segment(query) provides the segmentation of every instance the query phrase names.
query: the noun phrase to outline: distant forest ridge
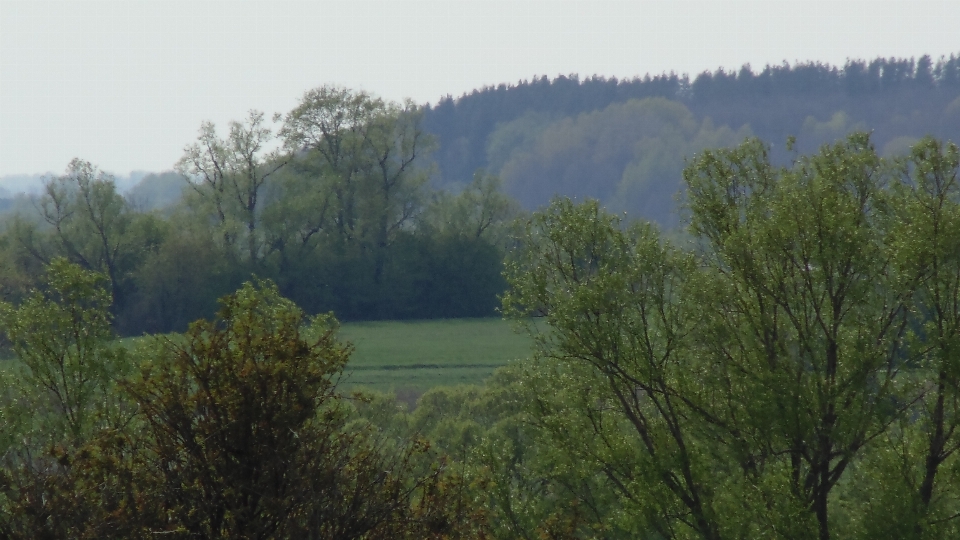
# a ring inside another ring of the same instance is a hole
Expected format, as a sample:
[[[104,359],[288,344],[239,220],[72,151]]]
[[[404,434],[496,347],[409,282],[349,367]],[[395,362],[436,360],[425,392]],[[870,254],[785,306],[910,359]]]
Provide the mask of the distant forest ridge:
[[[787,161],[791,156],[782,146],[789,135],[798,137],[797,152],[807,152],[856,130],[872,131],[874,144],[885,154],[900,153],[925,134],[952,140],[960,140],[960,57],[954,54],[942,58],[851,60],[841,67],[815,62],[768,66],[756,72],[747,64],[737,71],[704,72],[693,78],[673,73],[632,79],[562,76],[485,87],[456,98],[449,96],[426,108],[424,126],[438,138],[436,182],[453,187],[467,182],[478,168],[502,176],[506,191],[529,209],[544,205],[554,194],[600,198],[609,208],[671,225],[676,223],[676,198],[684,160],[703,148],[738,144],[745,136],[757,136],[771,144],[774,160]]]
[[[960,141],[960,80],[956,56],[941,60],[850,62],[842,69],[812,64],[705,74],[693,79],[672,75],[626,81],[561,77],[485,89],[431,106],[389,103],[367,93],[333,86],[311,89],[275,128],[258,111],[221,129],[206,121],[171,172],[118,179],[79,157],[60,175],[49,177],[41,194],[0,199],[0,299],[19,304],[39,286],[46,266],[60,257],[108,276],[117,331],[125,335],[182,331],[190,321],[213,316],[218,299],[254,276],[275,281],[281,293],[311,314],[332,311],[343,321],[472,317],[494,315],[505,287],[503,259],[515,246],[513,220],[559,196],[597,199],[607,211],[655,221],[668,230],[679,227],[683,168],[705,150],[738,146],[748,137],[759,137],[773,164],[786,164],[852,132],[872,131],[869,142],[881,155],[902,156],[925,135]],[[798,140],[792,151],[785,148],[790,135]],[[271,153],[275,141],[288,152]]]
[[[796,153],[808,153],[853,131],[871,131],[872,141],[884,155],[901,154],[924,135],[960,142],[960,54],[941,58],[850,60],[841,67],[815,62],[767,66],[756,72],[749,64],[734,72],[721,69],[692,76],[673,73],[624,79],[574,75],[535,79],[481,88],[456,98],[449,96],[423,107],[423,128],[434,136],[433,152],[421,166],[432,164],[432,186],[456,193],[471,182],[477,169],[502,178],[504,191],[529,210],[544,206],[554,195],[600,199],[608,210],[658,222],[667,227],[677,226],[683,164],[703,149],[737,145],[747,137],[758,137],[769,144],[774,162],[787,163],[795,153],[785,151],[787,137],[797,137]],[[141,172],[114,178],[118,189],[138,208],[146,210],[170,207],[178,201],[186,184],[178,174],[169,172],[152,174]],[[13,175],[0,178],[0,214],[33,207],[27,197],[14,197],[18,192],[38,193],[44,179],[54,175]]]

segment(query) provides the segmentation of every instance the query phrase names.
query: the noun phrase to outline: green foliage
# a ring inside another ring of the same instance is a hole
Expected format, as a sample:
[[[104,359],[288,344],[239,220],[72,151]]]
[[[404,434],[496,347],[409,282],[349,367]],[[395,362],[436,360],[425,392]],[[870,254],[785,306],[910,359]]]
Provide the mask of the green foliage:
[[[895,195],[894,211],[897,218],[891,236],[892,259],[900,274],[912,280],[911,326],[913,330],[910,342],[911,364],[924,376],[917,384],[923,385],[914,412],[921,420],[889,435],[878,454],[900,466],[878,471],[910,493],[910,505],[876,505],[876,516],[902,508],[909,513],[900,519],[919,537],[951,537],[957,533],[956,513],[960,503],[955,494],[957,466],[956,450],[960,445],[955,433],[959,421],[957,401],[960,391],[957,350],[960,345],[960,193],[960,150],[952,143],[944,144],[926,137],[911,148],[911,152],[899,160],[899,181],[893,186]]]
[[[552,80],[544,77],[477,89],[455,98],[449,95],[425,109],[424,126],[438,138],[437,162],[443,186],[466,184],[475,170],[484,168],[502,175],[509,189],[530,210],[546,204],[553,195],[598,197],[608,208],[629,211],[632,218],[650,219],[670,228],[677,223],[671,197],[683,188],[681,174],[684,164],[672,151],[683,148],[681,159],[705,148],[736,145],[724,132],[748,135],[745,131],[775,143],[772,149],[774,163],[788,163],[792,155],[778,143],[798,134],[801,153],[814,153],[821,144],[832,144],[854,130],[869,130],[884,156],[907,150],[904,142],[930,133],[944,140],[960,138],[958,88],[960,59],[953,53],[948,57],[852,59],[840,67],[818,62],[756,66],[745,65],[737,70],[720,69],[691,75],[671,73],[624,78],[559,76]],[[624,130],[615,116],[602,119],[613,138],[595,151],[589,135],[602,130],[583,130],[579,135],[583,144],[567,148],[569,152],[537,148],[549,139],[554,150],[570,139],[571,127],[585,128],[583,118],[599,118],[604,110],[623,110],[630,101],[668,100],[689,110],[696,124],[714,130],[719,142],[698,147],[688,136],[677,145],[676,132],[687,133],[681,121],[664,131],[664,146],[634,138],[629,128]],[[632,159],[643,164],[630,170],[616,157],[618,148],[630,149],[639,142]],[[524,177],[550,170],[527,186]],[[526,167],[515,174],[507,170],[509,162]],[[609,149],[612,161],[593,162]],[[609,188],[617,182],[624,184],[613,193]],[[549,132],[556,130],[568,132],[561,137]]]
[[[454,193],[428,192],[430,137],[423,129],[425,110],[332,86],[310,91],[282,121],[283,152],[267,152],[274,135],[256,111],[222,137],[207,123],[177,167],[195,189],[178,207],[152,213],[118,195],[113,178],[80,159],[47,184],[36,215],[12,218],[0,238],[0,321],[14,359],[3,368],[0,398],[0,538],[147,538],[158,534],[206,538],[578,538],[871,537],[949,538],[957,535],[960,407],[960,149],[908,131],[920,113],[892,111],[882,154],[862,132],[803,155],[817,139],[833,139],[861,125],[858,110],[827,100],[814,111],[787,111],[802,137],[788,139],[789,156],[744,135],[771,129],[767,117],[748,124],[709,104],[741,84],[760,90],[787,75],[797,84],[832,79],[815,65],[796,70],[707,74],[692,83],[669,77],[648,81],[680,101],[594,97],[586,109],[572,101],[564,110],[483,118],[492,135],[480,145],[503,179],[479,170]],[[356,340],[360,352],[350,365],[333,316],[306,317],[332,308],[345,319],[487,316],[499,305],[529,336],[508,342],[501,334],[465,335],[404,351],[402,340],[435,340],[441,323],[352,326],[343,335]],[[684,160],[689,237],[614,217],[600,202],[557,199],[535,215],[525,216],[500,187],[533,200],[547,191],[602,198],[608,210],[662,211]],[[936,69],[928,58],[908,69],[892,59],[867,76],[854,61],[842,79],[853,97],[876,91],[856,85],[877,79],[886,88],[931,88],[952,81],[953,58]],[[125,350],[114,334],[178,329],[213,312],[217,298],[236,288],[212,320],[192,323],[184,335]],[[434,387],[415,377],[478,381],[528,348],[534,342],[533,358],[498,369],[485,386]],[[401,395],[342,395],[342,379],[373,384]],[[536,84],[575,91],[578,80],[544,81]],[[478,143],[457,139],[468,162]],[[939,96],[936,110],[951,113],[950,96]],[[243,284],[253,274],[276,279]]]
[[[312,314],[334,310],[344,320],[411,319],[492,315],[505,284],[500,274],[508,220],[515,216],[515,204],[501,192],[498,178],[482,174],[457,197],[427,190],[432,139],[421,129],[422,110],[410,102],[390,103],[361,92],[325,86],[305,94],[300,104],[286,116],[276,134],[262,114],[252,110],[243,121],[231,122],[225,136],[209,121],[201,125],[196,141],[186,147],[173,172],[148,177],[124,198],[117,192],[114,178],[79,158],[71,162],[65,175],[47,181],[44,195],[8,220],[0,238],[0,295],[17,302],[36,284],[40,268],[59,256],[109,277],[116,331],[126,335],[184,330],[192,319],[213,317],[217,299],[255,276],[274,280],[283,292]],[[180,203],[165,208],[155,197]],[[284,145],[272,150],[278,137]]]
[[[845,111],[835,111],[827,120],[821,121],[813,116],[807,116],[800,127],[798,133],[798,139],[807,143],[807,147],[811,150],[815,150],[817,143],[821,141],[833,141],[840,140],[854,132],[865,131],[865,125],[861,122],[856,124]],[[808,148],[799,148],[801,152]]]
[[[2,467],[0,477],[2,486],[0,532],[4,538],[97,538],[113,528],[110,515],[124,505],[136,505],[130,475],[120,468],[112,453],[99,452],[90,442],[98,438],[102,444],[113,445],[123,437],[118,434],[129,426],[134,414],[117,383],[131,371],[128,352],[117,344],[111,325],[109,282],[106,276],[57,258],[45,270],[45,287],[32,293],[18,306],[0,304],[0,323],[17,359],[9,361],[4,373],[5,390],[0,410],[4,422]]]
[[[714,499],[720,490],[711,480],[715,467],[727,464],[713,460],[717,450],[706,444],[714,434],[712,411],[719,396],[703,390],[705,367],[691,360],[687,338],[697,319],[680,297],[694,262],[661,242],[654,228],[638,225],[623,231],[617,219],[601,211],[596,201],[577,206],[559,199],[546,211],[535,216],[521,236],[523,246],[506,267],[511,289],[504,297],[504,311],[515,318],[543,317],[549,331],[536,332],[538,372],[531,380],[555,392],[537,392],[534,398],[535,421],[548,433],[555,447],[565,450],[571,463],[589,464],[607,475],[612,487],[625,500],[642,497],[644,505],[624,508],[640,531],[666,531],[676,528],[680,520],[706,539],[720,534]]]
[[[141,211],[168,210],[179,202],[188,186],[183,176],[172,171],[168,171],[157,174],[152,173],[145,176],[127,192],[126,198],[130,201],[131,205]]]
[[[708,152],[690,165],[686,175],[690,195],[693,231],[708,243],[715,291],[703,291],[717,302],[709,311],[720,314],[702,339],[724,360],[720,374],[742,398],[742,411],[728,421],[739,431],[763,434],[762,445],[745,458],[762,465],[776,455],[789,456],[789,490],[816,514],[821,539],[830,536],[831,493],[866,444],[884,432],[906,407],[895,383],[903,346],[909,290],[891,265],[884,246],[889,221],[884,169],[866,135],[856,133],[844,143],[822,148],[817,155],[801,159],[791,171],[777,171],[770,166],[763,147],[754,140],[731,152]]]
[[[501,192],[502,182],[499,177],[491,175],[482,170],[478,170],[470,183],[456,197],[442,191],[438,192],[425,214],[422,222],[436,234],[458,240],[473,240],[486,239],[495,246],[503,245],[507,240],[506,225],[520,214],[518,204]]]
[[[110,313],[111,297],[106,287],[108,283],[104,275],[85,270],[62,259],[55,259],[46,270],[46,290],[33,292],[21,305],[0,304],[0,323],[22,368],[8,374],[16,388],[14,403],[31,411],[43,413],[34,429],[41,445],[66,441],[75,446],[79,445],[97,429],[118,424],[122,419],[115,382],[128,368],[124,350],[115,345]]]
[[[335,388],[351,348],[336,341],[336,321],[329,316],[309,318],[269,282],[248,283],[224,299],[216,321],[197,321],[182,339],[158,339],[135,350],[142,360],[139,376],[119,382],[96,379],[89,384],[94,392],[109,390],[137,407],[131,422],[88,429],[63,446],[53,433],[50,449],[8,457],[0,474],[0,534],[5,538],[151,538],[159,534],[189,538],[484,538],[484,513],[462,498],[462,480],[431,454],[427,442],[414,438],[383,438],[367,424],[351,421],[351,410]],[[51,284],[63,306],[92,329],[109,329],[103,280],[60,261],[51,270]],[[44,351],[57,346],[58,313],[34,314],[26,304],[18,315],[32,314],[32,326],[17,326],[32,346]],[[97,404],[86,400],[86,413],[98,411]]]
[[[410,102],[402,104],[388,103],[361,92],[354,92],[341,88],[325,86],[306,93],[298,106],[286,116],[281,133],[289,149],[310,151],[297,165],[310,172],[305,184],[298,185],[300,197],[308,197],[313,202],[306,226],[295,229],[308,237],[329,230],[343,242],[364,245],[375,252],[374,276],[378,281],[384,261],[379,256],[391,242],[396,234],[418,211],[426,178],[425,170],[417,167],[419,157],[431,148],[431,140],[420,126],[422,113]]]
[[[593,533],[595,537],[614,538],[631,538],[630,533],[609,522],[613,514],[603,506],[606,493],[591,492],[597,483],[584,482],[576,473],[583,469],[557,451],[524,411],[524,404],[529,397],[529,372],[519,368],[503,368],[484,386],[437,387],[426,392],[418,401],[417,409],[407,412],[387,395],[360,407],[357,413],[389,433],[403,434],[416,433],[431,440],[435,448],[451,460],[450,468],[459,472],[464,480],[464,496],[473,506],[485,509],[490,536],[494,538],[575,538],[578,532]]]
[[[504,298],[504,311],[525,324],[537,342],[537,353],[517,384],[519,409],[538,450],[523,472],[551,464],[538,478],[549,486],[568,488],[598,516],[574,528],[579,536],[653,535],[665,537],[875,537],[880,534],[941,539],[954,534],[958,504],[952,493],[956,467],[954,350],[957,338],[958,211],[956,147],[927,138],[913,147],[910,155],[892,163],[880,158],[865,134],[852,134],[847,140],[798,158],[790,168],[773,167],[766,146],[752,139],[734,149],[705,151],[685,169],[692,233],[700,243],[696,254],[678,251],[646,225],[625,226],[590,201],[579,205],[560,199],[528,221],[506,268],[511,288]]]
[[[138,332],[158,333],[185,330],[190,322],[207,317],[216,312],[218,298],[237,288],[249,274],[216,239],[195,225],[174,227],[173,223],[190,222],[189,217],[178,212],[173,214],[170,221],[164,223],[167,232],[157,247],[144,254],[133,276],[133,290],[117,320],[119,329],[124,335],[134,335]]]
[[[254,267],[264,253],[264,239],[259,227],[263,193],[271,176],[286,163],[286,158],[278,153],[271,153],[266,150],[273,138],[273,132],[264,125],[263,113],[251,110],[244,122],[231,122],[227,138],[221,139],[217,134],[215,126],[209,122],[202,123],[196,142],[186,147],[184,154],[176,166],[177,172],[189,180],[196,196],[196,212],[205,217],[209,216],[214,220],[225,247],[241,250],[235,255]]]
[[[308,423],[333,400],[334,378],[346,361],[348,351],[334,342],[332,330],[324,330],[325,318],[313,321],[321,337],[311,344],[301,334],[302,313],[269,285],[247,285],[224,301],[218,322],[199,322],[191,326],[182,345],[170,342],[163,345],[157,358],[144,367],[141,379],[128,387],[148,423],[150,435],[148,451],[156,456],[148,474],[158,474],[157,504],[163,503],[174,529],[202,537],[268,537],[276,533],[294,511],[301,496],[296,481],[305,472],[297,469],[310,461],[307,455],[326,445],[333,446],[321,457],[337,461],[345,451],[332,434],[311,432]],[[320,413],[317,424],[337,430],[339,410],[334,406]]]
[[[513,152],[498,171],[504,178],[507,191],[527,207],[542,205],[554,192],[575,198],[590,197],[599,199],[614,211],[629,211],[667,224],[685,157],[709,147],[733,146],[751,133],[747,125],[735,130],[725,126],[716,127],[708,118],[699,123],[689,109],[680,103],[660,98],[650,98],[613,104],[604,109],[562,119],[543,125],[539,131],[525,139],[529,141]],[[498,132],[491,134],[491,141],[499,140]],[[502,129],[511,130],[512,123]]]

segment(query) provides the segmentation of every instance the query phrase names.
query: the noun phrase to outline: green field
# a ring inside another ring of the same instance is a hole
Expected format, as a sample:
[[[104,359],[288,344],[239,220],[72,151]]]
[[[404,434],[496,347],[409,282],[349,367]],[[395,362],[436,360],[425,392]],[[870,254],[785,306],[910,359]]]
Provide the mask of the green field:
[[[346,391],[363,388],[395,393],[404,400],[411,401],[431,387],[443,385],[480,384],[498,368],[513,360],[529,357],[532,342],[528,336],[515,333],[512,322],[491,318],[400,322],[396,321],[353,323],[343,323],[339,333],[339,339],[352,343],[355,349],[345,370],[341,388]],[[132,351],[140,344],[153,337],[132,337],[119,340],[122,345]],[[12,363],[0,362],[0,370],[10,369]]]
[[[340,338],[354,344],[355,350],[345,371],[347,377],[345,387],[362,387],[401,394],[419,394],[433,386],[482,383],[497,368],[513,360],[528,357],[531,351],[530,337],[513,332],[513,323],[493,318],[478,319],[459,319],[404,322],[372,322],[343,324],[340,333]]]

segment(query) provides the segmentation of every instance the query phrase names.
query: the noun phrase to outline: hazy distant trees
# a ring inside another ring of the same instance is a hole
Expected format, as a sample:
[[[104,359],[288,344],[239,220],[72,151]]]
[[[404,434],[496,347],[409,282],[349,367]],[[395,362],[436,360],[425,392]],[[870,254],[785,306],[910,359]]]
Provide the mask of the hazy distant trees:
[[[80,159],[71,163],[65,175],[49,180],[35,208],[12,219],[0,239],[4,254],[0,282],[8,299],[23,299],[37,282],[39,268],[59,256],[108,276],[117,330],[124,334],[182,329],[192,320],[213,315],[217,300],[254,275],[275,280],[283,292],[311,312],[335,311],[343,319],[417,318],[491,315],[505,284],[500,275],[504,244],[503,225],[517,210],[499,191],[500,182],[487,174],[457,194],[439,192],[426,184],[432,168],[425,158],[433,148],[432,138],[421,126],[422,110],[411,103],[390,103],[364,93],[336,87],[322,87],[306,93],[300,104],[273,127],[263,114],[252,110],[243,121],[231,122],[225,135],[209,122],[202,123],[197,139],[186,146],[177,167],[178,175],[153,176],[160,193],[183,191],[179,204],[158,209],[148,200],[150,187],[141,184],[128,200],[118,193],[113,178]]]
[[[569,135],[571,128],[584,128],[583,121],[608,109],[607,115],[630,100],[660,97],[683,104],[698,124],[711,120],[711,129],[739,132],[743,129],[772,143],[772,159],[785,164],[794,156],[783,147],[788,136],[797,136],[796,150],[805,153],[857,130],[870,129],[875,142],[885,155],[900,153],[928,133],[944,139],[960,139],[960,57],[944,58],[850,60],[842,68],[818,63],[767,66],[756,70],[746,65],[741,70],[705,72],[692,78],[672,74],[626,80],[570,77],[540,78],[476,90],[457,99],[447,97],[425,110],[424,126],[438,137],[437,162],[442,183],[464,184],[478,167],[504,177],[508,191],[519,197],[529,210],[543,204],[555,194],[597,196],[610,207],[665,224],[674,223],[672,196],[681,189],[682,158],[666,157],[670,150],[641,140],[644,136],[609,126],[607,134],[619,133],[623,140],[612,140],[611,155],[626,151],[634,158],[595,162],[605,150],[585,150],[592,145],[588,133]],[[520,166],[534,178],[553,167],[560,171],[578,169],[576,182],[562,180],[563,173],[555,174],[555,181],[536,180],[521,191],[512,178]],[[545,155],[538,145],[560,146],[558,127],[570,137],[581,137],[584,145],[572,154]],[[731,144],[727,136],[712,142],[706,137],[705,143],[683,148],[683,157],[708,146]],[[618,178],[643,188],[611,190],[609,184]],[[678,119],[671,131],[685,131]],[[646,162],[639,166],[626,166],[629,161]]]
[[[490,135],[491,160],[502,164],[499,173],[505,184],[505,190],[527,207],[536,207],[547,203],[554,192],[577,198],[591,197],[604,201],[611,211],[625,211],[666,222],[675,214],[677,183],[677,175],[686,158],[705,148],[736,145],[751,133],[748,125],[732,129],[726,126],[715,127],[709,119],[699,123],[683,104],[660,97],[614,104],[600,110],[541,124],[537,117],[527,116],[501,126]],[[516,142],[509,145],[504,139]]]
[[[446,98],[433,107],[389,102],[362,92],[327,85],[307,92],[293,110],[270,120],[255,111],[220,134],[211,123],[202,123],[197,139],[186,147],[175,172],[155,177],[123,198],[113,179],[82,159],[72,163],[64,176],[51,179],[35,206],[26,198],[0,237],[0,289],[9,300],[24,299],[43,265],[59,256],[109,275],[118,329],[123,333],[184,328],[189,321],[213,313],[216,298],[232,291],[251,275],[273,278],[283,292],[312,313],[334,309],[344,320],[492,314],[502,287],[503,226],[482,225],[490,215],[501,224],[520,209],[500,199],[500,190],[530,210],[558,195],[598,198],[608,210],[648,218],[670,227],[678,224],[677,202],[684,163],[708,148],[732,147],[751,134],[771,141],[770,160],[780,165],[857,130],[870,130],[881,155],[905,154],[929,132],[946,139],[960,137],[960,60],[953,58],[850,60],[842,69],[815,63],[704,73],[691,80],[674,74],[623,81],[569,76],[482,89],[456,100]],[[180,203],[158,209],[152,198],[174,197],[183,192]],[[782,143],[796,135],[792,151]],[[477,236],[462,233],[476,223]]]
[[[117,191],[113,177],[99,170],[94,164],[75,158],[69,165],[64,175],[47,180],[42,194],[35,203],[39,216],[15,216],[6,231],[8,238],[8,254],[17,268],[9,268],[14,275],[38,264],[47,264],[57,257],[62,256],[88,270],[103,272],[108,277],[114,302],[114,313],[126,306],[132,291],[135,270],[158,244],[164,225],[157,216],[136,212]],[[22,289],[7,292],[15,296],[22,294]]]

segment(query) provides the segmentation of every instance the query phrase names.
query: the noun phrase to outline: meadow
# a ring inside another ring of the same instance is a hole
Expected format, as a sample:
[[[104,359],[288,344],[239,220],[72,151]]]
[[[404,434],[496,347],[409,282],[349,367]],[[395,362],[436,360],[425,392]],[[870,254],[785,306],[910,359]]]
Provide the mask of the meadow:
[[[515,332],[513,322],[495,318],[467,318],[413,321],[387,321],[343,323],[337,336],[354,347],[339,387],[346,392],[360,389],[392,394],[412,406],[425,391],[437,386],[482,384],[498,368],[514,360],[527,358],[532,350],[532,339],[526,335]],[[178,334],[121,338],[119,343],[135,355],[139,347],[152,347],[155,338],[179,340]],[[18,368],[19,362],[0,361],[0,372]],[[4,351],[0,360],[15,360],[8,351]]]
[[[513,360],[525,358],[530,355],[532,344],[530,337],[515,332],[512,322],[494,318],[412,321],[383,321],[342,324],[340,338],[353,344],[355,349],[345,370],[344,389],[364,388],[397,394],[401,398],[413,399],[431,387],[443,385],[480,384],[498,368]]]

